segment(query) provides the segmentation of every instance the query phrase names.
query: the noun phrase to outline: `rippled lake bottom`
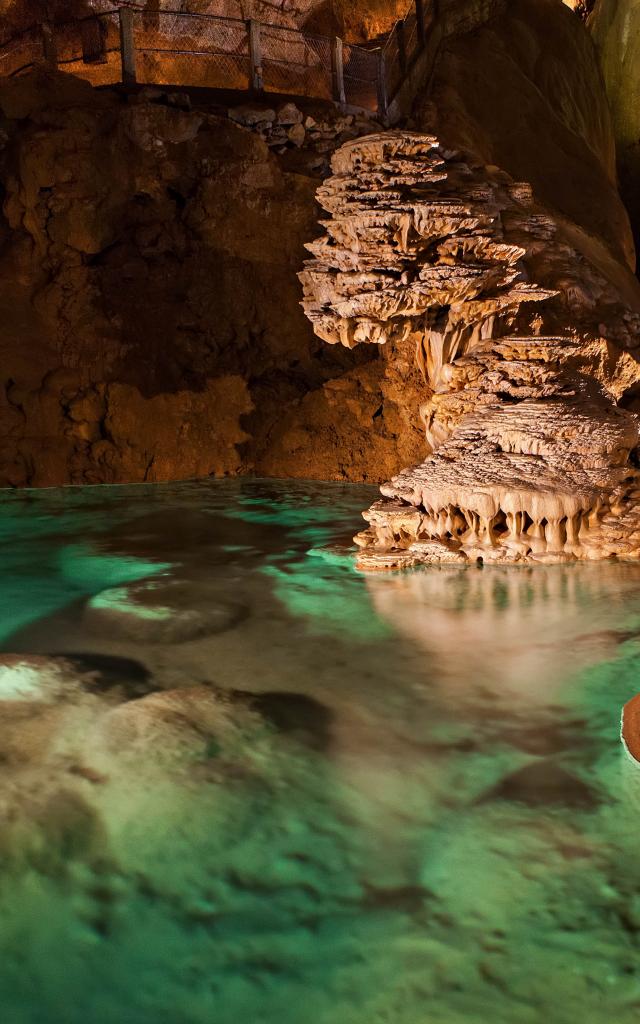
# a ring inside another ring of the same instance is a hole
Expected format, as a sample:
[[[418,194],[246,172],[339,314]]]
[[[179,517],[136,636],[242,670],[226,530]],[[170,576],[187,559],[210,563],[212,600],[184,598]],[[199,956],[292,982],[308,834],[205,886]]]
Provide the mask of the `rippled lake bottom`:
[[[427,568],[391,574],[358,575],[343,549],[375,491],[354,485],[261,481],[9,493],[0,496],[0,1017],[4,1024],[473,1024],[637,1022],[640,1009],[640,771],[626,758],[619,740],[620,706],[640,690],[640,566],[614,563],[544,567]]]

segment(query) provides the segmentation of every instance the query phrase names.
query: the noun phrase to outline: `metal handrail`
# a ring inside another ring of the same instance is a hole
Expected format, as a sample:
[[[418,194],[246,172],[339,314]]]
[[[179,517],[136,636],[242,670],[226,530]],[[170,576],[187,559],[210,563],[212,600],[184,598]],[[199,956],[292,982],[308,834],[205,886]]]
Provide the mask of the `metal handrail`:
[[[120,52],[120,68],[117,79],[126,85],[153,84],[153,76],[158,77],[158,68],[149,70],[144,60],[136,61],[136,54],[170,57],[193,57],[218,61],[218,68],[202,63],[203,72],[198,83],[211,88],[240,88],[234,82],[241,81],[238,62],[242,62],[246,90],[255,93],[265,92],[264,78],[269,78],[270,66],[278,64],[282,70],[291,69],[291,88],[279,81],[273,91],[327,98],[327,92],[338,104],[376,111],[384,118],[418,60],[428,47],[431,30],[438,19],[440,0],[413,0],[412,8],[405,17],[396,23],[382,46],[368,48],[285,26],[211,14],[161,9],[150,11],[135,2],[60,22],[32,25],[0,45],[0,73],[4,61],[29,38],[35,53],[30,61],[12,69],[10,75],[20,74],[41,60],[49,64],[90,68],[103,67],[109,54]],[[235,49],[220,48],[219,40],[212,39],[210,47],[196,47],[207,40],[194,38],[195,48],[181,48],[175,33],[167,32],[167,48],[150,39],[148,47],[137,37],[144,16],[153,16],[157,21],[152,33],[162,38],[161,18],[179,18],[181,22],[224,26],[239,33]],[[65,31],[88,22],[105,23],[108,18],[119,24],[119,46],[107,45],[107,31],[97,37],[99,45],[95,53],[87,43],[85,34],[80,36],[81,55],[58,59],[56,44]],[[312,66],[280,53],[280,43],[317,47],[319,60]],[[264,30],[266,40],[277,38],[276,53],[265,51],[260,35]],[[320,71],[321,87],[316,77],[311,84],[302,80],[306,70]],[[95,71],[85,70],[84,75],[96,84],[106,84]],[[170,84],[189,85],[184,79]],[[211,84],[216,78],[216,69],[222,81]],[[344,61],[343,50],[349,55]],[[41,41],[38,55],[38,37]]]

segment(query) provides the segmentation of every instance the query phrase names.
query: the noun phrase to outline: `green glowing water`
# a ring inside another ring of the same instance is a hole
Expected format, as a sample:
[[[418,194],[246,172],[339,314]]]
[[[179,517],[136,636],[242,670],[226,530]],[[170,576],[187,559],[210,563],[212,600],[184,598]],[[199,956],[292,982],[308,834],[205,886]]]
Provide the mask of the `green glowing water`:
[[[355,530],[372,490],[341,485],[234,481],[217,483],[5,495],[0,509],[0,626],[3,650],[23,660],[0,657],[0,1003],[2,1024],[536,1024],[636,1022],[640,1008],[640,772],[624,756],[619,740],[620,707],[640,689],[640,567],[617,564],[510,569],[436,569],[365,577],[355,572],[341,545]],[[161,632],[189,611],[201,616],[202,632]],[[156,605],[140,606],[130,583],[153,579]]]

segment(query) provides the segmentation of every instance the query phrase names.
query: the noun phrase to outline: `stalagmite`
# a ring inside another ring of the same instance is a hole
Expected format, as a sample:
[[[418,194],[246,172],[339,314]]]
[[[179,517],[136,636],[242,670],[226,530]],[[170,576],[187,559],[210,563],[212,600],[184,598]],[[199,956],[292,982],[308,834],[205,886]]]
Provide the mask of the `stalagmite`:
[[[432,561],[563,561],[577,558],[640,557],[640,475],[631,457],[639,442],[638,419],[619,402],[640,379],[640,365],[635,354],[640,338],[640,302],[632,309],[609,277],[572,245],[572,231],[536,203],[529,185],[515,182],[497,168],[480,166],[461,154],[445,151],[434,136],[395,130],[347,142],[333,155],[333,175],[318,190],[318,199],[331,216],[324,223],[326,236],[308,246],[313,256],[301,274],[305,311],[321,339],[346,345],[412,341],[425,379],[425,400],[419,411],[432,451],[424,463],[405,470],[381,487],[383,497],[364,515],[369,527],[356,537],[361,568],[390,568]]]

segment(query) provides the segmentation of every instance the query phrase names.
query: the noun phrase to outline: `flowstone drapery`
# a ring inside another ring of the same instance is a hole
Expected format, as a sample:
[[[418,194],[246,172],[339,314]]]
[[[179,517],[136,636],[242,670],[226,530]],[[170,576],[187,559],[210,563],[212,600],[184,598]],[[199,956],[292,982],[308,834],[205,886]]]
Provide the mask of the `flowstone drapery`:
[[[434,136],[396,130],[347,142],[332,158],[333,175],[318,190],[318,201],[329,213],[324,236],[307,246],[313,255],[301,274],[305,311],[321,339],[350,347],[361,342],[413,341],[425,379],[425,401],[420,411],[432,452],[423,463],[406,470],[381,487],[383,498],[364,514],[369,527],[356,537],[363,569],[384,569],[436,561],[565,561],[576,558],[640,557],[640,474],[632,463],[639,436],[637,416],[623,407],[640,380],[640,365],[635,354],[640,338],[640,317],[616,273],[615,260],[571,222],[538,206],[528,185],[516,182],[498,168],[478,165],[460,153],[446,151]]]

